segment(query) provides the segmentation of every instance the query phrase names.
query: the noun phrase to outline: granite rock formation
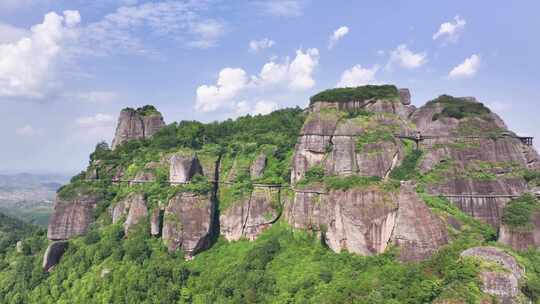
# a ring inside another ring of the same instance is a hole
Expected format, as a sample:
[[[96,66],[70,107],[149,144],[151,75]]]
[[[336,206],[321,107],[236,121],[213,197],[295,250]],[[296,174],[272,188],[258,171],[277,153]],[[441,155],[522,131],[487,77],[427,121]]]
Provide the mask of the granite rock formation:
[[[214,218],[216,209],[215,202],[210,195],[201,195],[183,192],[176,195],[170,200],[165,210],[162,234],[163,240],[171,252],[181,249],[183,251],[186,258],[191,258],[199,252],[207,248],[211,245],[211,240],[216,230],[215,222]]]
[[[121,111],[115,135],[112,144],[112,149],[114,149],[127,141],[134,139],[143,139],[152,137],[158,130],[165,126],[162,115],[155,110],[148,113],[141,110],[145,108],[136,109],[126,108]]]
[[[220,230],[222,235],[229,241],[235,241],[244,238],[251,240],[256,239],[258,235],[268,228],[278,219],[281,214],[281,198],[279,189],[263,188],[256,188],[248,197],[225,210],[220,213]]]
[[[94,220],[94,210],[101,197],[98,195],[90,193],[78,192],[73,197],[67,198],[62,198],[58,196],[55,202],[54,209],[49,221],[47,236],[49,240],[67,240],[77,236],[84,235],[87,231],[90,225]]]
[[[196,174],[203,174],[202,168],[198,158],[194,153],[179,153],[174,155],[169,159],[170,166],[169,181],[172,183],[185,183],[191,180],[192,177]]]
[[[461,257],[474,257],[496,265],[502,268],[502,271],[492,270],[481,270],[480,276],[483,286],[482,288],[483,292],[496,297],[499,303],[506,304],[522,303],[520,300],[521,293],[519,287],[519,283],[525,273],[514,257],[495,247],[473,247],[461,253]]]
[[[64,241],[57,241],[51,243],[47,248],[43,258],[42,269],[49,272],[52,270],[54,266],[58,264],[68,245],[68,242]]]

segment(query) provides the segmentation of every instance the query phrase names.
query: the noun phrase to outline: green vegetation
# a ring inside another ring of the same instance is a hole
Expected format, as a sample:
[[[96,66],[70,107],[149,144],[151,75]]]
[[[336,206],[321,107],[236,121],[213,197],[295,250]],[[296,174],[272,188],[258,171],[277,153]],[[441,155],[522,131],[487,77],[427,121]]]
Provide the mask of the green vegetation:
[[[367,145],[379,143],[384,142],[390,142],[394,141],[394,135],[390,131],[382,129],[377,129],[373,130],[369,130],[365,132],[361,135],[357,137],[356,152],[360,153],[365,149]]]
[[[393,85],[367,85],[363,86],[350,88],[342,88],[330,89],[319,93],[311,97],[309,102],[312,104],[319,101],[334,102],[363,101],[373,99],[395,101],[399,101],[399,93],[397,88]]]
[[[137,109],[130,108],[128,107],[122,110],[133,111],[142,116],[161,115],[161,113],[152,105],[145,105],[145,106],[137,108]]]
[[[457,98],[452,96],[446,95],[440,95],[437,99],[433,100],[428,103],[439,103],[443,105],[443,109],[441,113],[435,114],[432,118],[433,121],[437,120],[443,117],[449,117],[458,119],[462,119],[468,117],[481,116],[485,116],[491,113],[491,111],[481,103],[477,102],[469,101],[463,98]]]
[[[532,221],[532,217],[534,213],[540,211],[540,202],[536,198],[536,197],[530,194],[525,194],[520,197],[509,202],[505,207],[503,211],[502,222],[507,225],[512,229],[520,231],[527,230],[534,228]]]
[[[338,176],[333,176],[325,177],[324,180],[325,185],[328,190],[341,190],[345,191],[353,188],[360,187],[366,187],[370,185],[378,184],[381,180],[381,178],[376,176],[369,176],[369,177],[353,175],[351,176],[342,177]]]
[[[416,149],[413,147],[411,142],[407,141],[406,144],[406,153],[405,157],[400,166],[396,168],[389,174],[392,179],[401,180],[399,181],[418,179],[421,175],[417,168],[423,154],[421,150]]]

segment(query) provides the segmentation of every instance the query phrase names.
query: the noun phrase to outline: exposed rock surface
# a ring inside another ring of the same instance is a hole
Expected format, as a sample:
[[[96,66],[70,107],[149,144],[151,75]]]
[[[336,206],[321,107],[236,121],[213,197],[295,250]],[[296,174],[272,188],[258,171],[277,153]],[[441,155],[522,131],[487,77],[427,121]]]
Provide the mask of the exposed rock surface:
[[[499,242],[512,247],[514,249],[520,251],[526,250],[530,248],[540,248],[540,213],[535,213],[532,218],[532,225],[531,229],[520,230],[514,229],[504,224],[502,224],[499,230],[499,236],[498,240]]]
[[[165,126],[162,115],[158,113],[154,113],[147,115],[143,115],[136,110],[130,108],[126,108],[121,111],[115,135],[112,144],[112,149],[115,149],[116,147],[129,140],[136,139],[142,139],[149,138],[157,132],[161,128]]]
[[[169,161],[170,165],[169,181],[173,183],[185,183],[191,180],[192,177],[196,174],[202,174],[202,168],[200,164],[199,160],[195,154],[190,154],[180,153],[172,156]]]
[[[100,196],[93,194],[78,193],[73,198],[65,199],[58,197],[56,199],[53,212],[49,220],[47,237],[51,240],[66,240],[86,233],[90,224],[94,221],[94,210],[100,198]]]
[[[198,195],[190,193],[179,193],[171,199],[165,211],[162,235],[164,241],[170,252],[182,249],[186,258],[191,258],[197,253],[209,247],[211,243],[211,239],[216,229],[214,221],[215,211],[215,203],[209,195]]]
[[[141,221],[148,217],[148,210],[146,206],[145,196],[141,193],[137,193],[130,196],[126,199],[126,203],[128,206],[129,210],[126,221],[124,223],[124,230],[127,235],[130,229]]]
[[[161,227],[162,223],[161,220],[162,220],[161,215],[161,210],[158,208],[154,208],[154,209],[151,214],[150,220],[151,228],[151,235],[153,236],[157,236],[161,235]]]
[[[57,265],[68,246],[68,242],[64,241],[56,241],[58,242],[53,242],[48,246],[44,255],[43,260],[42,267],[44,271],[51,271],[54,266]]]
[[[419,169],[425,174],[446,164],[447,166],[443,174],[443,179],[427,184],[427,192],[436,195],[442,194],[461,195],[519,195],[529,190],[527,184],[523,178],[514,174],[519,168],[537,170],[539,164],[538,155],[532,148],[525,145],[510,132],[500,117],[493,113],[459,119],[443,116],[437,117],[443,110],[443,105],[438,102],[431,102],[412,113],[411,118],[423,136],[436,136],[420,143],[425,151]],[[502,210],[511,198],[495,197],[457,197],[451,199],[461,210],[495,227],[499,227]],[[468,101],[478,102],[468,97],[464,99]]]
[[[396,221],[392,236],[392,240],[400,249],[400,259],[406,261],[417,261],[422,260],[428,257],[441,246],[447,244],[449,240],[445,224],[439,217],[432,213],[426,204],[420,198],[417,194],[413,184],[409,182],[402,183],[398,199],[398,208]]]
[[[524,275],[524,271],[515,258],[500,249],[493,247],[475,247],[462,252],[461,256],[466,257],[476,257],[491,263],[495,263],[504,269],[504,271],[482,270],[481,269],[480,278],[483,284],[482,290],[486,293],[495,296],[502,304],[509,304],[520,303],[519,298],[521,294],[519,288],[519,282]]]
[[[257,156],[253,162],[250,167],[250,174],[252,179],[254,179],[262,177],[267,163],[267,158],[266,154],[262,153]]]
[[[386,193],[374,188],[363,188],[346,191],[332,191],[327,194],[316,193],[312,190],[297,191],[293,202],[286,205],[286,219],[294,228],[318,231],[322,233],[326,243],[333,251],[338,252],[345,250],[364,255],[372,255],[384,252],[390,239],[397,212],[397,196],[392,193]]]
[[[279,218],[281,211],[281,203],[280,190],[268,188],[256,188],[249,197],[240,202],[236,203],[232,206],[220,214],[220,230],[222,235],[229,241],[238,240],[243,237],[248,239],[253,240]]]

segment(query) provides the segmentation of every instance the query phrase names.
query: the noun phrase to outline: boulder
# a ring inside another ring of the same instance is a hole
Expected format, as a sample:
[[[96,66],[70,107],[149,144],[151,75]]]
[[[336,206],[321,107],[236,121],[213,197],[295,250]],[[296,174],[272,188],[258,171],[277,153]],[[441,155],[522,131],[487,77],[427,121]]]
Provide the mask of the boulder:
[[[262,178],[267,162],[267,158],[266,154],[262,153],[257,156],[253,162],[250,167],[250,175],[252,179]]]
[[[86,193],[76,193],[73,197],[65,198],[61,198],[57,196],[54,206],[53,212],[49,220],[47,237],[51,240],[66,240],[86,233],[90,224],[94,222],[94,209],[101,198],[99,195]]]
[[[409,89],[405,88],[400,88],[399,90],[400,100],[403,105],[410,105],[411,103],[411,95]]]
[[[141,221],[148,217],[148,210],[146,206],[146,202],[144,194],[140,193],[134,193],[124,200],[127,206],[128,206],[129,210],[126,220],[124,223],[124,230],[127,235],[130,229]]]
[[[112,144],[112,149],[113,149],[126,142],[133,139],[144,139],[149,138],[155,134],[160,129],[165,126],[162,115],[157,112],[149,114],[145,114],[140,111],[129,108],[121,110],[116,131]]]
[[[401,185],[398,200],[398,208],[396,221],[392,236],[392,242],[400,248],[400,260],[405,261],[419,261],[427,258],[440,247],[448,243],[449,239],[445,224],[439,217],[435,215],[425,203],[421,199],[416,192],[414,185],[410,182],[402,182]]]
[[[282,190],[269,188],[256,188],[248,197],[241,201],[234,204],[226,210],[221,211],[220,218],[220,232],[228,241],[235,241],[244,238],[251,240],[255,240],[261,233],[272,225],[279,217],[281,213],[280,192]]]
[[[50,272],[54,266],[58,264],[68,245],[68,242],[64,241],[56,241],[58,242],[53,242],[48,246],[44,255],[43,260],[42,267],[44,271]]]
[[[169,161],[170,165],[170,169],[169,180],[172,183],[185,183],[190,181],[192,177],[196,174],[202,174],[202,168],[198,159],[196,155],[192,154],[179,153],[172,156]]]
[[[199,252],[209,247],[216,231],[216,227],[214,222],[215,210],[215,201],[208,195],[200,195],[192,193],[179,193],[172,198],[165,210],[162,237],[170,252],[173,252],[180,249],[183,251],[185,257],[189,259]]]
[[[524,274],[524,270],[518,263],[514,257],[495,247],[489,247],[477,247],[471,248],[461,253],[461,257],[473,257],[481,259],[487,262],[495,264],[502,268],[500,271],[485,269],[481,269],[480,274],[480,278],[482,282],[482,291],[495,297],[501,304],[508,304],[521,303],[519,300],[521,293],[519,287],[519,283]]]

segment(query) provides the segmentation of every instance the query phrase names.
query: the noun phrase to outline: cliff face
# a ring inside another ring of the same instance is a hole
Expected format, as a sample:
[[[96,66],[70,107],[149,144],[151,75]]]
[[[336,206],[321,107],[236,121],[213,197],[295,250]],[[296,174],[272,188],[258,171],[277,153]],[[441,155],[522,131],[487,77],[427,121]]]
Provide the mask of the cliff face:
[[[113,149],[125,142],[132,139],[143,139],[152,137],[158,130],[165,126],[162,115],[154,109],[151,111],[143,111],[144,107],[136,110],[129,108],[121,110],[115,135],[112,144],[112,149]]]
[[[63,198],[57,197],[55,203],[53,212],[49,221],[47,237],[51,240],[66,240],[86,233],[90,224],[94,221],[94,210],[101,197],[95,194],[81,193],[77,193],[69,198]]]
[[[139,188],[110,209],[113,223],[123,220],[126,234],[139,222],[149,219],[152,236],[161,236],[169,251],[182,250],[188,259],[210,246],[219,233],[231,242],[242,239],[254,240],[279,219],[285,221],[294,228],[313,231],[335,252],[347,251],[364,255],[381,254],[391,245],[399,247],[399,258],[404,261],[418,261],[428,257],[439,248],[451,241],[447,225],[451,220],[432,210],[422,199],[424,192],[433,196],[454,195],[448,199],[466,213],[496,227],[500,226],[503,209],[511,198],[498,195],[519,195],[532,189],[522,173],[528,170],[539,170],[540,158],[532,148],[523,144],[505,125],[499,117],[471,98],[454,98],[443,96],[418,109],[411,105],[410,91],[391,87],[389,91],[372,95],[335,95],[339,102],[328,99],[315,100],[306,111],[307,116],[298,136],[294,150],[292,141],[286,151],[280,151],[277,146],[270,144],[235,143],[228,146],[204,145],[204,140],[195,148],[180,147],[162,150],[158,153],[142,153],[121,166],[108,164],[106,160],[95,161],[86,176],[98,177],[103,173],[135,179],[126,186]],[[49,226],[48,237],[52,240],[66,240],[85,233],[94,219],[94,210],[102,199],[98,195],[82,192],[68,198],[58,199]],[[160,112],[148,108],[122,111],[112,148],[130,139],[149,138],[164,125]],[[501,226],[500,241],[519,249],[540,244],[538,230],[519,234]],[[411,159],[417,146],[410,137],[418,132],[423,136],[420,145],[421,155],[415,163]],[[415,172],[408,176],[392,175],[403,167]],[[286,185],[289,172],[283,168],[290,168],[290,185]],[[331,98],[335,92],[318,97]]]
[[[519,195],[530,190],[522,175],[516,173],[523,170],[537,170],[540,164],[538,155],[533,148],[525,145],[511,132],[497,115],[472,98],[456,98],[441,96],[414,112],[411,117],[421,134],[428,137],[421,143],[424,153],[420,166],[420,170],[431,177],[427,183],[427,192],[437,195],[442,194],[473,196],[484,196],[495,195],[495,197],[455,197],[449,198],[463,211],[495,227],[499,226],[503,208],[510,199],[496,196]],[[452,104],[460,104],[466,111],[477,112],[474,116],[463,111],[452,114]]]
[[[204,195],[198,195],[191,193],[179,193],[170,200],[165,210],[163,229],[162,234],[163,240],[171,252],[179,249],[183,250],[185,257],[190,258],[202,250],[208,248],[211,244],[212,235],[216,230],[214,218],[216,210],[215,202],[210,196]]]

